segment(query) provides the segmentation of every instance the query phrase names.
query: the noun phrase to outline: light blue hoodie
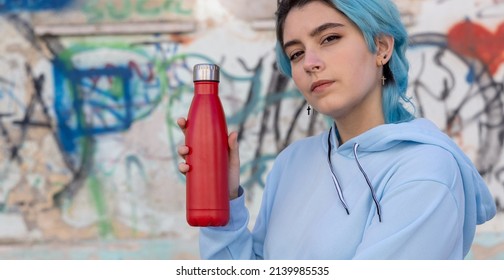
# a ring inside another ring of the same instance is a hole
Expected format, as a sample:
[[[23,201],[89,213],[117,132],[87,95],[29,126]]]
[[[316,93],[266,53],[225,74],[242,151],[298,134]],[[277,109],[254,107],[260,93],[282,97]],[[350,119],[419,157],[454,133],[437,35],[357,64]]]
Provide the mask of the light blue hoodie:
[[[260,211],[252,232],[248,231],[249,214],[245,206],[243,191],[238,198],[231,201],[231,218],[227,227],[201,228],[200,235],[201,258],[207,259],[463,259],[468,252],[474,237],[476,225],[484,223],[495,215],[496,210],[494,201],[483,180],[471,162],[449,137],[444,134],[431,122],[424,119],[417,119],[410,122],[377,126],[339,146],[334,126],[330,131],[295,142],[279,154],[268,177]],[[332,173],[328,159],[328,140],[331,144],[331,157]]]

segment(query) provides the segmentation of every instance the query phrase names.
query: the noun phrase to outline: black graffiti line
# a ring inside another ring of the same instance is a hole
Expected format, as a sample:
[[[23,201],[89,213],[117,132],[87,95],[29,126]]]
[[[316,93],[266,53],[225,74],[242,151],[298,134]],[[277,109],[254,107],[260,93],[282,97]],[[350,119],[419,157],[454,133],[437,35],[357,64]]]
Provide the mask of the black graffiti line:
[[[268,94],[271,94],[273,96],[282,94],[287,88],[289,81],[287,77],[279,72],[275,61],[272,66],[273,72],[270,80],[270,84],[268,90]],[[273,125],[274,136],[278,151],[282,150],[285,146],[285,142],[282,143],[281,139],[281,135],[279,126],[280,122],[280,115],[282,107],[282,103],[279,97],[275,103],[275,111]]]
[[[0,112],[0,129],[1,135],[5,140],[8,148],[12,143],[12,139],[10,136],[9,132],[6,127],[4,123],[3,124],[3,119],[7,117],[10,117],[14,115],[14,113],[6,113]],[[7,80],[2,77],[0,77],[0,83],[1,83],[5,84],[11,87],[15,87],[15,83]]]
[[[38,42],[36,34],[34,30],[31,26],[30,23],[23,19],[19,16],[16,14],[10,14],[6,16],[7,21],[10,22],[13,26],[37,51],[42,52],[42,48]]]
[[[253,78],[252,77],[252,82],[247,95],[247,99],[244,104],[244,111],[248,111],[245,109],[248,108],[253,105],[252,102],[255,98],[254,93],[255,95],[254,87],[255,85],[254,80],[255,82],[258,78],[258,70],[263,66],[261,66],[263,62],[263,58],[260,58],[255,68],[255,72]],[[243,139],[243,134],[245,130],[244,127],[248,116],[244,116],[243,119],[240,124],[238,130],[238,136],[237,138],[238,142]],[[244,69],[249,69],[246,65],[244,61],[242,59],[238,59],[238,61]]]
[[[20,157],[19,152],[25,142],[27,133],[28,127],[33,126],[41,126],[51,128],[50,122],[44,123],[36,122],[32,122],[31,119],[34,112],[35,107],[39,101],[40,91],[42,89],[44,81],[44,75],[40,75],[37,79],[33,77],[34,93],[31,97],[29,104],[25,112],[23,119],[19,121],[13,121],[13,124],[20,126],[21,134],[20,141],[16,144],[11,147],[10,158],[12,160],[16,160],[20,163],[22,162],[22,158]],[[43,108],[44,116],[47,112],[47,109],[44,104],[42,99],[41,104]],[[27,71],[30,71],[28,65],[27,67]]]
[[[27,72],[32,81],[34,92],[30,100],[22,120],[13,122],[21,128],[21,136],[19,142],[11,147],[11,160],[16,159],[20,164],[22,160],[19,153],[26,140],[27,132],[30,127],[42,127],[46,128],[52,132],[52,136],[58,147],[65,166],[69,169],[73,176],[72,181],[68,184],[59,192],[53,195],[58,206],[62,206],[63,198],[73,197],[77,190],[81,188],[92,163],[90,160],[91,156],[88,152],[93,150],[93,140],[86,139],[84,144],[84,149],[81,160],[77,165],[73,163],[72,159],[66,154],[59,139],[52,123],[52,119],[49,113],[48,107],[43,98],[43,87],[45,80],[45,75],[34,76],[29,65],[26,65]],[[42,110],[44,121],[37,121],[33,120],[34,111],[38,105]]]
[[[6,141],[8,147],[12,142],[12,140],[6,127],[3,122],[3,118],[0,116],[0,128],[2,135],[2,136]]]
[[[490,84],[485,88],[489,87],[496,90],[496,94],[494,98],[487,98],[485,108],[485,112],[491,105],[492,101],[499,101],[498,96],[502,90],[502,85],[495,82],[489,73],[488,66],[485,65],[478,60],[474,59],[470,60],[452,51],[452,53],[469,67],[481,66],[478,72],[473,67],[472,69],[475,75],[473,84],[479,85],[479,91],[475,91],[473,97],[479,97],[481,92],[486,92],[486,90],[480,90],[484,87],[480,86],[484,79],[490,80]],[[441,50],[435,55],[435,64],[444,69],[445,69],[455,83],[455,79],[452,71],[440,61],[441,55],[447,50],[449,50],[448,45],[446,42],[446,36],[441,34],[429,33],[412,36],[410,45],[419,46],[438,46]],[[464,105],[469,101],[471,96],[466,96],[466,97],[455,111],[457,113],[461,110]],[[445,100],[449,95],[450,90],[446,87],[445,88],[441,100]],[[419,85],[418,80],[421,78],[418,78],[414,83],[415,87]],[[439,100],[434,94],[430,93],[430,91],[426,91],[433,97]],[[422,62],[422,69],[421,73],[423,73],[423,67],[425,59],[423,57]],[[431,44],[427,43],[429,39],[433,41]],[[484,94],[483,97],[487,97]]]

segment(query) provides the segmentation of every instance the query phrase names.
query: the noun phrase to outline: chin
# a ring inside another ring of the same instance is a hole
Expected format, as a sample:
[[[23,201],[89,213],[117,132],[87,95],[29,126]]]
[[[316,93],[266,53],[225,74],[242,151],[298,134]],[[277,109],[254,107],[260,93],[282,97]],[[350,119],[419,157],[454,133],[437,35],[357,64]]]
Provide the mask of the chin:
[[[328,104],[323,104],[325,105],[315,107],[315,106],[312,105],[313,108],[318,112],[324,115],[329,116],[336,116],[341,115],[343,114],[343,110],[341,108],[333,106],[331,106]]]

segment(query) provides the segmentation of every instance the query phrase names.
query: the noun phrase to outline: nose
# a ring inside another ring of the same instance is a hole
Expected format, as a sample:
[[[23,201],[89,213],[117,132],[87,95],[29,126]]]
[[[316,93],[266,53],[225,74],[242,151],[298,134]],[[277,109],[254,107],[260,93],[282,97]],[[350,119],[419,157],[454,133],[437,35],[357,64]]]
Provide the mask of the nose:
[[[323,70],[324,66],[324,63],[320,56],[319,56],[317,52],[309,50],[305,50],[304,59],[304,63],[303,67],[307,73],[314,73]]]

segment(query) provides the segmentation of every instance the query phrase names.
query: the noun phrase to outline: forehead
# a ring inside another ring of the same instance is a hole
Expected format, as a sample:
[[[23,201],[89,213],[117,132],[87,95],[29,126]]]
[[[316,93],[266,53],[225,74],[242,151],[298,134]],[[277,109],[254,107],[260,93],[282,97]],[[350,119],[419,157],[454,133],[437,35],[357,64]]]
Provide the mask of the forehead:
[[[351,23],[345,15],[328,4],[318,1],[313,1],[303,6],[292,8],[289,12],[284,23],[284,27],[283,36],[284,40],[288,40],[290,38],[299,36],[298,34],[311,31],[322,24],[330,22],[336,23],[340,23],[346,26],[351,25]]]

